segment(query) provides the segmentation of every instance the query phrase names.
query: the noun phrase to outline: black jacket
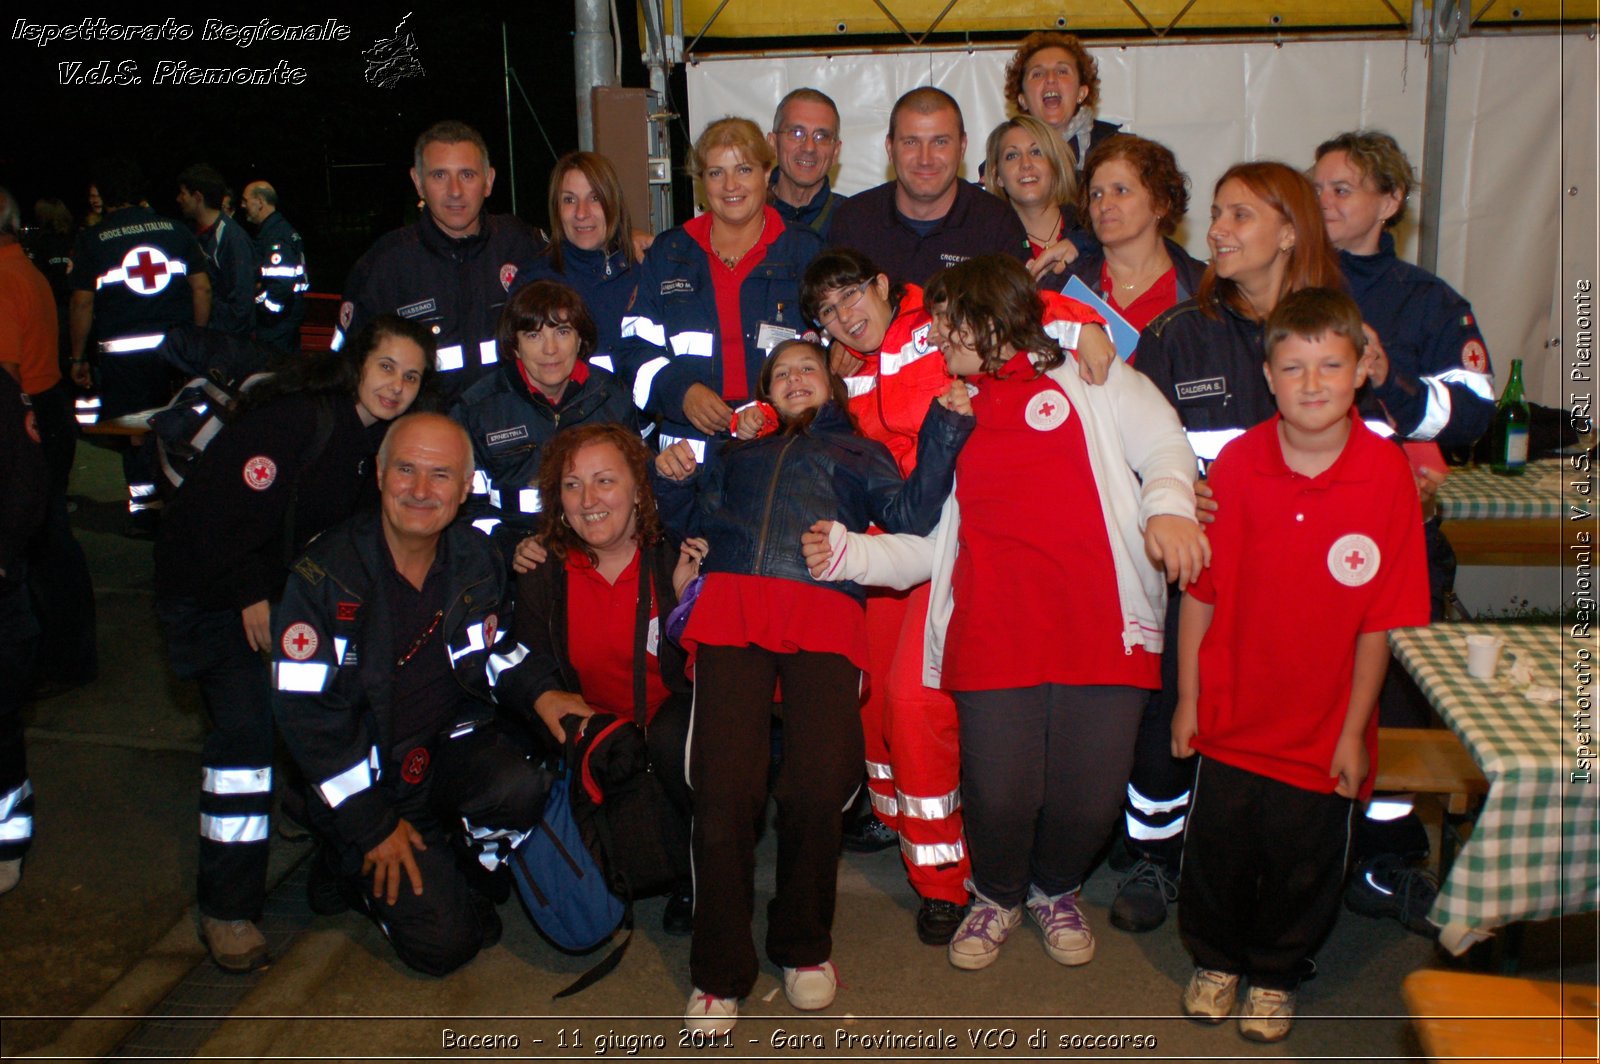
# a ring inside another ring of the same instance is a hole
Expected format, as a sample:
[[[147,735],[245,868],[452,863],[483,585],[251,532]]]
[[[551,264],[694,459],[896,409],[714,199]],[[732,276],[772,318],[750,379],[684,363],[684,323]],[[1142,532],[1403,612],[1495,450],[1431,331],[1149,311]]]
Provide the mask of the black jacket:
[[[256,334],[259,341],[287,351],[305,314],[305,294],[310,287],[301,235],[297,232],[280,211],[275,210],[261,224],[255,239],[259,281],[255,295]]]
[[[907,283],[925,286],[938,271],[971,258],[991,253],[1008,255],[1026,261],[1026,232],[1011,206],[974,183],[958,180],[955,200],[935,231],[923,237],[907,226],[898,213],[895,199],[896,181],[890,181],[849,198],[834,210],[828,238],[829,247],[847,247],[860,251],[888,275],[892,283]]]
[[[273,705],[276,722],[298,766],[325,806],[313,814],[321,823],[330,818],[339,841],[365,854],[392,833],[399,819],[382,784],[383,769],[394,753],[392,688],[397,656],[414,634],[393,631],[389,598],[391,555],[383,536],[379,514],[359,515],[320,536],[294,565],[282,598],[273,611]],[[439,542],[447,567],[444,616],[438,631],[452,658],[460,693],[458,712],[448,727],[489,720],[495,713],[493,690],[496,677],[521,659],[511,633],[506,572],[488,540],[459,520],[444,531]]]
[[[502,676],[496,690],[501,708],[537,731],[544,728],[532,709],[538,697],[553,690],[583,694],[582,679],[570,660],[567,598],[568,576],[566,565],[553,559],[516,578],[517,606],[513,630],[517,643],[528,651],[522,662]],[[641,597],[651,585],[656,603],[659,664],[663,682],[671,693],[686,694],[691,689],[686,674],[686,655],[682,648],[662,635],[667,616],[679,603],[671,582],[679,550],[666,536],[654,545],[642,548],[639,572]],[[646,607],[635,624],[634,643],[637,651],[649,639],[650,617]],[[636,679],[643,674],[643,658],[635,655]]]
[[[874,523],[886,532],[930,533],[953,484],[956,457],[976,422],[933,403],[919,434],[917,464],[910,480],[903,480],[887,446],[854,433],[844,413],[830,401],[805,431],[725,444],[719,461],[680,482],[652,475],[662,519],[677,534],[703,536],[711,543],[702,571],[778,577],[813,584],[800,548],[801,537],[817,520],[835,520],[856,531]],[[851,581],[822,584],[864,601],[864,589]]]

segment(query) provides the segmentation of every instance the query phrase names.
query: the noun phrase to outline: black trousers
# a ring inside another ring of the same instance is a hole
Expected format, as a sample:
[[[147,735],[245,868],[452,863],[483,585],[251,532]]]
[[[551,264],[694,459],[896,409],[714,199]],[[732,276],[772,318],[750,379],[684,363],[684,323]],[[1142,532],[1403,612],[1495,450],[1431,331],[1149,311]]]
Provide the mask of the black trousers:
[[[752,937],[756,827],[766,808],[772,710],[776,682],[782,681],[785,751],[774,792],[778,807],[776,895],[768,907],[767,956],[781,967],[818,965],[830,958],[843,813],[859,784],[865,748],[859,718],[860,671],[841,655],[814,652],[776,653],[756,647],[701,646],[698,655],[688,761],[694,812],[692,835],[695,905],[690,971],[696,988],[719,997],[744,997],[755,984],[759,966]]]
[[[39,634],[25,589],[9,575],[0,581],[0,862],[22,858],[30,845],[33,832],[33,796],[27,770],[22,711],[28,697],[30,672]]]
[[[1179,930],[1197,966],[1241,975],[1262,988],[1293,990],[1337,917],[1348,856],[1354,801],[1336,795],[1312,792],[1207,758],[1198,766],[1185,837],[1180,882]]]
[[[1162,688],[1152,693],[1142,715],[1135,744],[1135,755],[1127,786],[1124,814],[1125,830],[1133,850],[1174,870],[1180,861],[1183,845],[1183,832],[1194,773],[1194,759],[1175,759],[1171,754],[1171,722],[1177,700],[1177,663],[1178,617],[1182,595],[1176,583],[1169,584],[1165,621],[1165,640],[1160,662]]]
[[[32,397],[49,471],[49,485],[45,521],[29,545],[29,587],[33,609],[42,629],[35,671],[36,679],[77,684],[92,682],[98,674],[94,592],[84,552],[72,531],[67,510],[67,490],[78,436],[66,383],[59,384]]]

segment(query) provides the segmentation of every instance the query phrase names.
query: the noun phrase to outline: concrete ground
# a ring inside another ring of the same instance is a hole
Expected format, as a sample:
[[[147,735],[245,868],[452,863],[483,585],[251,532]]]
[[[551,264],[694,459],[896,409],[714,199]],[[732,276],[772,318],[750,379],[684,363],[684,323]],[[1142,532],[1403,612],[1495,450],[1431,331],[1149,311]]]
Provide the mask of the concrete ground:
[[[118,464],[109,452],[83,446],[75,473],[76,527],[92,562],[97,590],[101,660],[97,682],[33,706],[28,735],[38,831],[20,886],[0,902],[0,1055],[92,1060],[109,1055],[250,1059],[413,1059],[443,1056],[675,1055],[944,1058],[986,1055],[1104,1059],[1413,1058],[1419,1053],[1400,994],[1401,980],[1417,968],[1441,963],[1431,944],[1394,925],[1344,914],[1318,958],[1320,975],[1302,989],[1300,1019],[1289,1042],[1270,1048],[1241,1041],[1232,1024],[1205,1028],[1178,1018],[1178,997],[1191,969],[1172,922],[1145,936],[1120,934],[1105,919],[1117,876],[1101,867],[1086,885],[1087,910],[1100,939],[1097,957],[1088,967],[1066,970],[1047,958],[1030,923],[1019,928],[993,968],[977,973],[959,972],[913,935],[914,904],[895,853],[844,856],[834,950],[844,983],[836,1004],[822,1015],[798,1013],[783,999],[778,971],[767,965],[731,1040],[703,1050],[681,1044],[679,1019],[688,991],[688,941],[660,933],[661,900],[641,902],[638,928],[621,966],[591,990],[556,1002],[550,996],[599,958],[563,956],[539,938],[514,900],[502,906],[505,938],[463,970],[441,981],[404,970],[374,927],[356,916],[313,918],[299,894],[305,845],[274,840],[274,876],[288,877],[271,904],[276,963],[242,982],[212,969],[194,933],[195,791],[202,724],[195,694],[167,673],[152,610],[150,545],[123,538]],[[1595,982],[1596,923],[1593,915],[1531,927],[1522,946],[1523,974]],[[772,888],[772,838],[767,834],[757,875],[758,915]]]

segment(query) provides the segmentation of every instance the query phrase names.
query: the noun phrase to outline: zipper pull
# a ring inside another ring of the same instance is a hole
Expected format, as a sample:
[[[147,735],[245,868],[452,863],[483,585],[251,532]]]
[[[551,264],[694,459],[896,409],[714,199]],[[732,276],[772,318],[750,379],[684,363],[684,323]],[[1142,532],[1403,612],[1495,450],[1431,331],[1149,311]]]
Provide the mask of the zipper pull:
[[[784,302],[780,301],[776,305],[776,319],[775,324],[783,325]]]

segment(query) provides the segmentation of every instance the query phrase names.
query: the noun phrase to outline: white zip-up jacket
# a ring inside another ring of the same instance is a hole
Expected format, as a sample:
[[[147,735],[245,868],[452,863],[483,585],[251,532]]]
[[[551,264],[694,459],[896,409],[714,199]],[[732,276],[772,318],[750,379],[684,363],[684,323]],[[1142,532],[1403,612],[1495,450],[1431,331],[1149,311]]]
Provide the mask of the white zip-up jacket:
[[[1123,621],[1122,640],[1128,654],[1138,645],[1155,654],[1163,650],[1166,577],[1145,553],[1144,530],[1150,518],[1166,514],[1196,520],[1194,487],[1198,466],[1175,410],[1145,376],[1116,359],[1103,386],[1091,386],[1079,379],[1075,357],[1048,372],[1083,418],[1087,455],[1099,494],[1113,559]],[[924,684],[940,688],[945,637],[954,608],[952,580],[959,537],[960,509],[954,489],[945,503],[938,526],[928,537],[853,533],[835,522],[829,532],[833,558],[823,580],[851,580],[864,584],[906,589],[933,580],[925,631]]]

